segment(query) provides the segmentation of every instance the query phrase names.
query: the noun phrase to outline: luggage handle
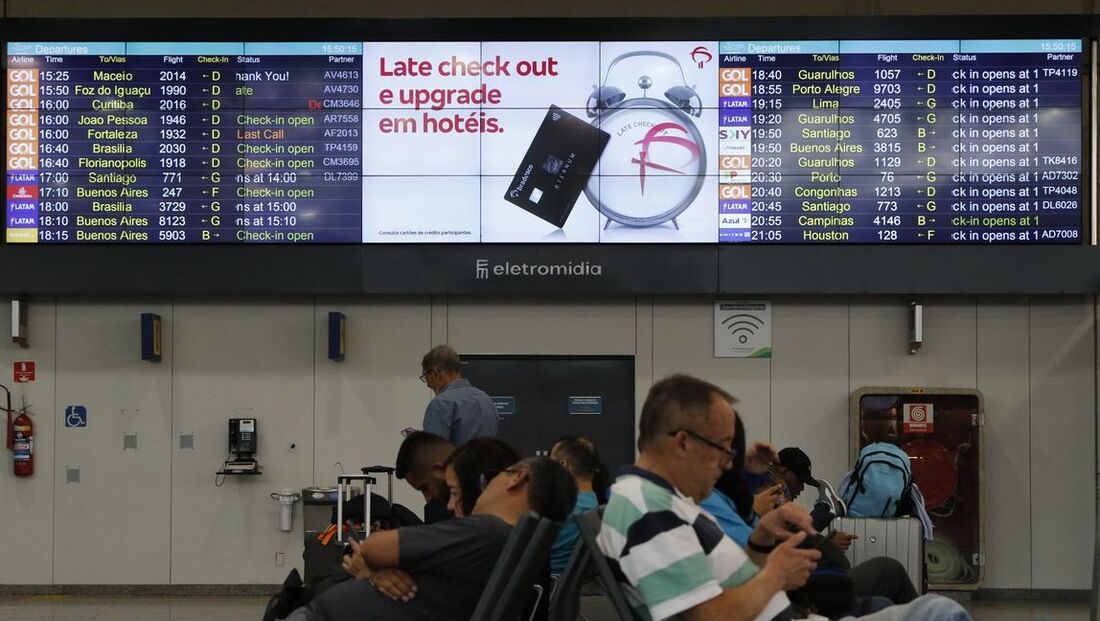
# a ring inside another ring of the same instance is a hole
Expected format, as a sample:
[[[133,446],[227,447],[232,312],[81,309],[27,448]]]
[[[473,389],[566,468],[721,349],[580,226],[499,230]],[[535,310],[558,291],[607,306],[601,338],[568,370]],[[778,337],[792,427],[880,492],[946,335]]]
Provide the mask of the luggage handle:
[[[368,537],[370,532],[371,518],[370,505],[371,489],[376,483],[376,479],[369,475],[338,475],[337,480],[337,541],[343,544],[343,513],[342,509],[345,498],[345,489],[347,493],[347,500],[351,500],[352,481],[364,481],[364,539]]]
[[[395,472],[395,467],[379,465],[361,467],[361,472],[366,475],[377,474],[385,474],[387,477],[387,500],[390,505],[390,511],[392,515],[393,493],[393,476]]]

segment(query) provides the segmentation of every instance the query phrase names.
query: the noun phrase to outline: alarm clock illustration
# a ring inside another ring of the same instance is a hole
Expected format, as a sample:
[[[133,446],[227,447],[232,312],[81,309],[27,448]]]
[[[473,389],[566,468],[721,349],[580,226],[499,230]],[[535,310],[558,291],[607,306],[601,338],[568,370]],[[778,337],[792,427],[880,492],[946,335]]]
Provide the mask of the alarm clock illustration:
[[[600,85],[594,85],[585,109],[593,125],[610,134],[611,138],[599,161],[599,173],[590,178],[584,190],[587,198],[607,220],[603,228],[608,229],[613,222],[630,227],[651,227],[669,222],[678,230],[677,218],[694,202],[704,184],[707,168],[707,156],[704,139],[694,120],[702,115],[702,102],[694,86],[689,86],[681,64],[674,56],[660,51],[640,50],[621,54],[610,62]],[[629,98],[612,80],[614,70],[621,61],[638,57],[650,57],[660,59],[674,66],[681,82],[664,91],[663,98],[650,96],[655,80],[648,74],[639,75],[635,82],[642,96]]]

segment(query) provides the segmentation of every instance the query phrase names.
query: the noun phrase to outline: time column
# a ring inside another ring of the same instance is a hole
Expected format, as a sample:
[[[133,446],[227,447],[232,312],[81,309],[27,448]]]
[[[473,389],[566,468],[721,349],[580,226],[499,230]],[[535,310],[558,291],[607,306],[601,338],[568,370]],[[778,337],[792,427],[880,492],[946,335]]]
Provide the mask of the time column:
[[[41,242],[64,242],[75,241],[74,222],[84,211],[80,193],[81,178],[69,171],[73,158],[82,155],[78,144],[81,140],[80,127],[72,127],[80,122],[77,116],[89,108],[90,101],[77,96],[73,90],[73,83],[79,74],[100,63],[87,56],[49,56],[42,57],[48,63],[39,71],[38,188],[38,237]]]

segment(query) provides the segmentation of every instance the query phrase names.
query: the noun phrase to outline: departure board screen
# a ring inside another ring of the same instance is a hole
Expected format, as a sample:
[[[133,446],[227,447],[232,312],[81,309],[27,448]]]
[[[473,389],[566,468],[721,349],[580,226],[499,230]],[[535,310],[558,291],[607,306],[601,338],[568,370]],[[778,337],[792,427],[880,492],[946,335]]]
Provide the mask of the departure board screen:
[[[743,179],[745,185],[722,185],[721,212],[730,214],[721,241],[903,243],[1080,242],[1083,215],[1081,41],[946,41],[826,41],[722,42],[721,159],[723,179]]]
[[[1083,57],[1080,39],[1008,40],[385,42],[7,42],[6,243],[160,244],[495,243],[1033,244],[1082,243],[1084,234]]]

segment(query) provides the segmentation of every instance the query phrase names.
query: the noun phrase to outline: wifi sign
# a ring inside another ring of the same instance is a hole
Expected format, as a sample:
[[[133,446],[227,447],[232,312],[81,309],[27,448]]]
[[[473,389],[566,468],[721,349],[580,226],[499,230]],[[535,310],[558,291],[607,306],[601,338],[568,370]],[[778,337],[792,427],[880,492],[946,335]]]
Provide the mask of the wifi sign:
[[[741,313],[730,316],[721,322],[739,343],[743,344],[747,343],[750,338],[757,333],[764,323],[760,318],[754,315],[746,313]]]
[[[715,303],[715,357],[771,357],[771,310],[769,301],[727,301]]]

